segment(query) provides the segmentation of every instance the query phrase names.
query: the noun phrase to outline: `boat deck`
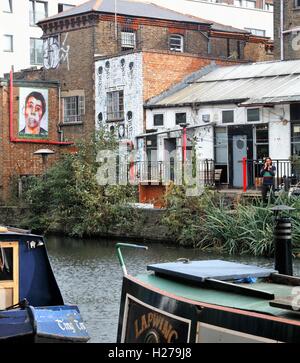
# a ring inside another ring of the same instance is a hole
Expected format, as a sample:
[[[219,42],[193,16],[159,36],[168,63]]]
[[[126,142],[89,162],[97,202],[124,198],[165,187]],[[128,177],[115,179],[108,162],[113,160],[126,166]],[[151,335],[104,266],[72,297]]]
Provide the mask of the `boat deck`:
[[[270,306],[269,303],[273,300],[251,296],[246,296],[238,293],[215,290],[212,288],[205,288],[202,286],[197,286],[176,281],[158,276],[154,274],[140,274],[135,278],[146,284],[154,287],[173,295],[195,301],[244,310],[266,314],[278,317],[282,317],[300,322],[300,311],[298,312]],[[283,285],[275,283],[270,283],[262,281],[257,281],[259,282],[251,284],[245,283],[240,283],[236,285],[275,294],[275,299],[281,299],[290,295],[291,297],[294,286]]]

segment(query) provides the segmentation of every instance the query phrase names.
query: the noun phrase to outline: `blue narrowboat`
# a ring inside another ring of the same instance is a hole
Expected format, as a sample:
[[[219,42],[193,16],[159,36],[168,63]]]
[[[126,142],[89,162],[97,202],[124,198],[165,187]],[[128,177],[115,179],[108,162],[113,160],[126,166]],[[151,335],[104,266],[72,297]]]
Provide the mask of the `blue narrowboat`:
[[[51,267],[43,236],[33,234],[29,231],[8,227],[0,227],[0,342],[87,342],[90,338],[77,306],[65,304]]]

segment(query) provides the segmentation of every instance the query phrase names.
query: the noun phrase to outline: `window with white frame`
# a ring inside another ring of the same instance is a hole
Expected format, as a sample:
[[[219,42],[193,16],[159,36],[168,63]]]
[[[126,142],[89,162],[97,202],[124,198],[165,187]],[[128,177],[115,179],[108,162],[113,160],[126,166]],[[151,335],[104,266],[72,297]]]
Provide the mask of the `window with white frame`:
[[[171,34],[169,40],[169,49],[172,51],[183,52],[184,50],[184,38],[182,35],[176,34]]]
[[[186,123],[186,113],[176,113],[175,116],[175,124],[178,125],[185,123]]]
[[[3,12],[10,13],[14,12],[13,11],[12,4],[12,0],[2,0],[3,2]]]
[[[256,159],[259,160],[263,160],[263,158],[268,157],[269,153],[269,134],[268,125],[260,125],[255,127],[255,133]]]
[[[156,126],[163,126],[164,124],[164,115],[162,114],[154,114],[153,117],[153,125]]]
[[[43,63],[43,41],[42,39],[34,38],[30,38],[30,64],[33,65],[42,65]]]
[[[3,37],[3,51],[6,52],[13,52],[13,35],[4,34]]]
[[[63,102],[63,113],[64,117],[63,122],[66,123],[81,123],[83,120],[83,116],[85,113],[85,103],[84,96],[72,96],[68,97],[64,97],[62,98]]]
[[[222,123],[233,123],[234,121],[234,110],[223,110],[222,113]]]
[[[251,109],[247,109],[247,121],[250,122],[256,122],[260,121],[260,109],[258,108],[249,108]]]
[[[128,31],[122,31],[121,34],[121,44],[122,50],[126,50],[135,49],[136,47],[136,34],[134,31],[130,31],[126,30]]]
[[[246,28],[244,29],[248,31],[252,34],[258,36],[264,36],[266,35],[266,31],[262,29]]]
[[[68,10],[76,6],[67,4],[60,3],[58,5],[58,13]]]
[[[47,17],[48,15],[48,3],[46,2],[38,1],[34,0],[30,0],[30,24],[31,26],[35,26],[39,21]]]
[[[123,90],[119,90],[119,91],[108,92],[107,95],[107,121],[111,121],[122,120],[124,119],[124,94]]]

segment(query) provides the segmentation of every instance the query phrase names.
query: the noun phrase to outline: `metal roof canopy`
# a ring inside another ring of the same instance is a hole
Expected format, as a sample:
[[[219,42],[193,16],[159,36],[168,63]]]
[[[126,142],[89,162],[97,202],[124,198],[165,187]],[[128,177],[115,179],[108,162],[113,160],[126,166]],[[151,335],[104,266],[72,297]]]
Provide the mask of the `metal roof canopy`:
[[[172,277],[176,277],[190,281],[204,282],[208,279],[214,279],[222,281],[238,280],[240,279],[252,277],[269,277],[272,273],[276,273],[276,270],[255,266],[219,260],[207,260],[203,261],[192,261],[187,263],[177,262],[155,264],[147,266],[147,270],[153,271],[156,273],[163,274]]]

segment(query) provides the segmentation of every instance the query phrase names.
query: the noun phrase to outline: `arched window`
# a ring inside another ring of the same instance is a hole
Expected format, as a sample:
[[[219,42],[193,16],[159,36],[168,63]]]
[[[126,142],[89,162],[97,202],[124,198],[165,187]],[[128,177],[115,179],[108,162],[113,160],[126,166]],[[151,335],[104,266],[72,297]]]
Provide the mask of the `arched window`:
[[[184,38],[182,35],[178,34],[171,34],[169,40],[169,49],[172,51],[182,52],[184,51],[183,47],[184,43]]]

